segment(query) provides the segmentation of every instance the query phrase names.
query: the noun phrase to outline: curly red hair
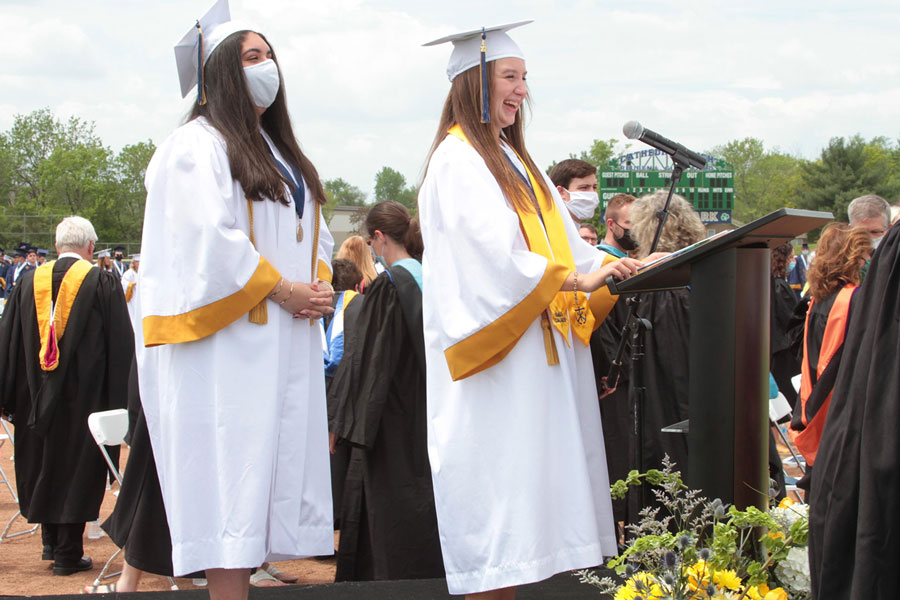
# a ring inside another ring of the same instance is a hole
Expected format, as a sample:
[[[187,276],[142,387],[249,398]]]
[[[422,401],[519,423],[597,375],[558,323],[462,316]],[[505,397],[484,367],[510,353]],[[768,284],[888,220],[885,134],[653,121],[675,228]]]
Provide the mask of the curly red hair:
[[[860,269],[871,254],[873,249],[871,237],[865,228],[861,227],[852,228],[848,223],[832,223],[825,228],[817,246],[815,259],[809,269],[808,278],[811,297],[818,301],[825,299],[847,284],[860,284]]]

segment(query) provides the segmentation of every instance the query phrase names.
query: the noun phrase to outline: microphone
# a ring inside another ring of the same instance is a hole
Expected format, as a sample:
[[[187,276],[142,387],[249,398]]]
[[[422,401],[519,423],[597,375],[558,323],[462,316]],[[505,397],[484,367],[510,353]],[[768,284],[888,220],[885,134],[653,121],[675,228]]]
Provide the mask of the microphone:
[[[644,127],[638,121],[628,121],[623,128],[623,132],[626,138],[631,139],[636,139],[669,155],[677,162],[683,162],[699,169],[703,169],[706,163],[706,159],[700,155]]]

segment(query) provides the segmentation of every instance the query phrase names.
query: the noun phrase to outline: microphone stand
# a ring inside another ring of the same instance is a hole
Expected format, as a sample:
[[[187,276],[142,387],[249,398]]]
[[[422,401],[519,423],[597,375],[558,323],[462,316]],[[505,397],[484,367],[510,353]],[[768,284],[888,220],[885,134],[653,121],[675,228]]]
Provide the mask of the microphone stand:
[[[631,463],[636,470],[643,471],[643,415],[646,393],[643,363],[645,359],[644,342],[644,333],[652,329],[652,324],[647,319],[638,317],[637,313],[641,300],[640,294],[636,294],[628,299],[629,311],[621,333],[619,345],[606,379],[605,388],[611,389],[617,386],[629,335],[632,342],[632,389],[631,402],[633,444],[631,454]],[[656,251],[664,227],[668,217],[671,198],[684,170],[690,166],[686,157],[679,151],[672,156],[673,166],[670,185],[664,207],[655,214],[659,221],[648,256]],[[637,514],[646,503],[647,495],[643,485],[638,494],[636,490],[629,490],[629,506],[628,515],[633,522],[637,522]]]

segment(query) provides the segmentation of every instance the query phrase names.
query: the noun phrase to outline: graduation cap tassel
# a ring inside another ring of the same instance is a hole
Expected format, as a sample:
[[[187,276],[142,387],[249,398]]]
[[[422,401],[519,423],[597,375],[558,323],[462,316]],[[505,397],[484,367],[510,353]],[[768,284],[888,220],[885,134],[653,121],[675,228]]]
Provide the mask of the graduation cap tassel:
[[[489,92],[487,77],[486,58],[486,32],[484,27],[482,27],[480,53],[481,96],[481,123],[490,123],[490,115]]]
[[[203,76],[203,51],[204,41],[202,29],[198,19],[196,23],[196,27],[198,31],[199,38],[198,49],[198,94],[197,101],[198,105],[205,105],[207,101],[205,93],[205,86]]]

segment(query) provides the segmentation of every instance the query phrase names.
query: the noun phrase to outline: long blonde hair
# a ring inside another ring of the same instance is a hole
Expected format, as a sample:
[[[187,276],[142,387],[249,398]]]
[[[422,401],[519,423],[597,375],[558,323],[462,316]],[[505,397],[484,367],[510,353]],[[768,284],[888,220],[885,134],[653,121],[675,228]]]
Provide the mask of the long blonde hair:
[[[349,237],[343,242],[338,251],[336,258],[349,260],[358,266],[363,276],[365,285],[369,285],[377,277],[370,249],[364,238],[358,235]]]
[[[449,129],[458,124],[472,146],[484,160],[506,198],[519,210],[534,212],[533,196],[529,187],[525,185],[515,168],[508,161],[503,150],[497,142],[490,123],[481,123],[480,117],[481,95],[481,81],[479,67],[476,65],[457,76],[453,81],[443,109],[440,121],[428,158],[429,163],[434,152],[446,136]],[[502,136],[517,153],[536,180],[546,198],[551,198],[550,192],[542,175],[525,147],[521,109],[516,113],[515,122],[502,130]],[[492,83],[494,79],[495,60],[487,63],[487,80]],[[524,104],[530,106],[530,94]]]

